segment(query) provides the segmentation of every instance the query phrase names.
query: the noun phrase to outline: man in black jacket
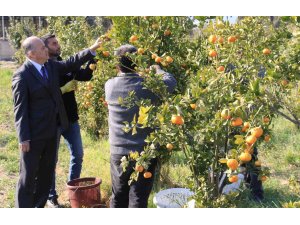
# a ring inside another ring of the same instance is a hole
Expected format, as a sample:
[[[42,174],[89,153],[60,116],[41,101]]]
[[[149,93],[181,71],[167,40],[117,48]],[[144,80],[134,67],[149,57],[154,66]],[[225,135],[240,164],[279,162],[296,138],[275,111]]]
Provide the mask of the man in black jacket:
[[[57,162],[59,145],[61,134],[64,138],[70,153],[70,163],[68,180],[72,180],[80,177],[82,167],[83,157],[83,149],[79,123],[78,122],[78,112],[77,103],[75,97],[75,92],[73,88],[71,88],[66,90],[66,93],[62,93],[63,102],[66,110],[69,124],[68,128],[63,130],[59,130],[58,134],[57,143],[57,151],[56,162]],[[92,63],[96,63],[92,60],[90,60],[85,68],[83,69],[79,67],[71,72],[66,74],[62,74],[59,78],[60,87],[64,87],[68,82],[77,81],[88,81],[92,79],[92,75],[93,71],[88,67]],[[46,34],[41,38],[48,49],[49,58],[55,61],[62,61],[62,58],[60,56],[61,52],[61,48],[59,43],[54,34]],[[48,207],[59,207],[59,204],[57,200],[58,196],[55,187],[55,171],[54,174],[49,196],[47,203]]]
[[[15,123],[19,141],[20,150],[20,177],[17,185],[16,198],[16,207],[44,207],[48,197],[53,175],[55,164],[57,137],[57,133],[58,127],[68,128],[68,121],[63,103],[58,79],[60,74],[65,74],[76,69],[81,65],[89,60],[93,59],[95,50],[100,47],[101,43],[99,39],[89,48],[79,53],[65,61],[60,62],[49,60],[48,51],[43,42],[40,38],[33,36],[24,40],[22,44],[27,60],[24,63],[15,73],[12,80],[12,86],[14,106]]]

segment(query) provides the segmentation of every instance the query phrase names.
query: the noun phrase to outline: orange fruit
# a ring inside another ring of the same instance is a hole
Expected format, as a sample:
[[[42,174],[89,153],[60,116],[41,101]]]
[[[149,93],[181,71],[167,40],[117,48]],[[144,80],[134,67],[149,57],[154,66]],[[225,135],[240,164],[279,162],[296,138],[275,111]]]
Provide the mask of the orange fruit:
[[[156,63],[161,63],[162,62],[162,58],[160,57],[156,57],[155,60]]]
[[[249,162],[252,158],[251,154],[250,154],[246,152],[242,153],[241,153],[239,157],[241,161],[245,162]]]
[[[169,64],[167,62],[163,61],[162,60],[161,65],[167,67]]]
[[[101,39],[105,41],[109,41],[112,39],[107,35],[101,35],[100,38]]]
[[[264,49],[263,50],[263,54],[265,55],[269,55],[271,53],[270,49],[266,48]]]
[[[234,43],[236,41],[236,37],[234,36],[229,36],[228,39],[229,44],[230,43]]]
[[[192,109],[196,109],[196,104],[190,104],[190,106]]]
[[[287,81],[289,80],[284,79],[280,81],[281,85],[283,86],[287,86],[289,82]]]
[[[93,72],[96,68],[96,64],[90,64],[89,67]]]
[[[253,154],[254,151],[253,148],[249,147],[250,148],[247,148],[243,151],[246,153]]]
[[[221,45],[222,43],[223,45],[224,39],[223,37],[219,37],[218,41]]]
[[[210,50],[209,52],[209,56],[212,57],[216,57],[217,56],[217,52],[214,50]]]
[[[263,117],[263,123],[269,123],[270,121],[271,120],[267,117]]]
[[[129,40],[129,42],[134,42],[138,40],[138,37],[136,35],[132,35]]]
[[[249,129],[247,127],[243,126],[241,130],[241,132],[245,132]]]
[[[147,179],[152,177],[152,173],[150,172],[146,172],[142,175],[145,176],[143,177]]]
[[[249,122],[245,122],[244,125],[244,127],[249,128],[250,127],[250,123]]]
[[[144,168],[144,167],[140,165],[136,165],[135,170],[139,172],[143,172]]]
[[[142,55],[143,53],[144,55],[144,49],[142,48],[138,48],[138,52],[137,50],[138,54]]]
[[[230,169],[235,170],[238,168],[238,161],[235,159],[231,159],[227,160],[227,165]]]
[[[169,56],[168,57],[167,55],[166,60],[168,63],[172,63],[173,62],[173,58]]]
[[[186,64],[181,64],[180,66],[185,69],[186,68]]]
[[[256,127],[252,129],[251,130],[251,135],[256,137],[257,138],[261,137],[263,134],[263,129],[260,127]]]
[[[152,59],[154,59],[158,57],[157,54],[152,54],[151,58],[152,56]]]
[[[255,162],[255,166],[257,167],[261,167],[261,162],[262,161],[258,160],[256,161]]]
[[[263,182],[267,180],[267,177],[265,176],[261,176],[261,181]]]
[[[169,143],[166,145],[166,148],[170,151],[174,148],[173,144]]]
[[[152,24],[151,28],[152,26],[152,29],[156,29],[155,30],[159,28],[159,25],[157,24]]]
[[[231,118],[231,115],[229,109],[224,109],[223,111],[222,109],[221,116],[222,118],[227,120]]]
[[[108,57],[110,55],[109,51],[102,51],[102,55],[105,57]]]
[[[228,178],[229,182],[234,183],[238,181],[238,176],[237,175],[233,175]]]
[[[246,132],[250,126],[250,123],[248,122],[244,122],[244,123],[243,127],[241,131],[244,132]]]
[[[266,135],[264,138],[265,143],[266,142],[269,142],[271,137],[269,136],[271,135]]]
[[[182,116],[178,115],[172,115],[171,122],[174,124],[179,125],[183,125],[184,124],[184,120]]]
[[[217,68],[217,72],[222,72],[226,69],[225,68],[224,66],[220,66]]]
[[[182,64],[181,67],[183,68],[187,68],[187,65],[186,64]]]
[[[239,117],[235,118],[234,117],[231,121],[231,125],[235,127],[237,126],[241,126],[243,123],[242,119]]]
[[[214,44],[217,40],[217,36],[215,35],[210,35],[208,39],[209,42]]]
[[[164,36],[168,36],[171,35],[171,31],[167,29],[167,30],[164,31]]]
[[[93,85],[91,82],[87,82],[87,83],[86,85],[87,89],[91,90],[89,89],[93,87]]]
[[[245,143],[251,144],[251,145],[255,143],[257,140],[257,138],[253,135],[251,135],[247,137],[245,141],[247,142]]]

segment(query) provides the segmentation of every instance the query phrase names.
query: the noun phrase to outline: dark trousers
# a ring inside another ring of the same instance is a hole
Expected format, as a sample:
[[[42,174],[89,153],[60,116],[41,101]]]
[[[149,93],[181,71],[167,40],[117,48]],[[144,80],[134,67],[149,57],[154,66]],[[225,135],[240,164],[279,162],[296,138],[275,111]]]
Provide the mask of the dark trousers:
[[[245,178],[245,181],[248,185],[251,191],[252,197],[262,199],[264,198],[264,193],[262,183],[262,181],[258,179],[258,173],[254,171],[249,173],[248,173]]]
[[[48,197],[55,165],[56,147],[56,137],[45,140],[34,141],[30,141],[30,151],[25,153],[21,151],[20,160],[20,173],[19,180],[17,186],[15,203],[17,208],[31,208],[36,207],[40,208],[44,207]]]
[[[245,179],[246,185],[250,188],[251,192],[253,198],[257,198],[262,199],[264,198],[264,193],[263,188],[262,181],[258,179],[258,176],[259,170],[253,170],[253,171],[246,173]],[[258,153],[258,151],[256,147],[254,147],[254,149],[253,156],[257,157]]]
[[[130,162],[130,164],[124,173],[121,164],[120,166],[121,161],[120,161],[123,155],[119,155],[113,154],[110,160],[111,169],[112,191],[112,197],[110,203],[110,208],[147,208],[148,200],[150,194],[152,189],[157,161],[156,159],[153,159],[147,171],[152,172],[152,177],[147,179],[143,177],[143,173],[139,173],[138,181],[133,181],[129,187],[128,183],[130,176],[134,171],[134,164]]]

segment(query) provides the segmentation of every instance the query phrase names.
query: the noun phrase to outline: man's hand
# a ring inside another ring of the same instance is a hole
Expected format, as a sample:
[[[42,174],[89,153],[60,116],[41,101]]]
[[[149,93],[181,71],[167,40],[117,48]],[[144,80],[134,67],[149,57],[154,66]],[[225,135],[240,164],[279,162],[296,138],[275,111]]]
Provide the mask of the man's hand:
[[[94,44],[90,47],[89,46],[90,51],[95,52],[97,48],[98,49],[102,44],[103,40],[100,38],[98,38]]]
[[[26,141],[19,144],[19,148],[22,152],[26,153],[24,152],[29,152],[30,148],[30,142],[28,141]]]
[[[164,74],[165,73],[164,69],[163,71],[159,65],[151,65],[150,68],[150,70],[155,70],[156,74]]]
[[[76,89],[77,85],[77,81],[76,80],[72,80],[70,81],[60,88],[62,93],[62,94],[73,91]]]

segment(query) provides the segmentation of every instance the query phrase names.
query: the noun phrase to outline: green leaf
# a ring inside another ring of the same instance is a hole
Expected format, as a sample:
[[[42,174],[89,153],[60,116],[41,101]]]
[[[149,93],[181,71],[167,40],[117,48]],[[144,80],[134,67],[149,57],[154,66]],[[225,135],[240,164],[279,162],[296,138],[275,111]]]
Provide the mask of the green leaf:
[[[135,125],[132,129],[132,135],[133,135],[137,134],[137,130]]]
[[[227,163],[227,159],[225,158],[221,158],[220,160],[219,158],[219,162],[223,164]]]
[[[122,97],[118,97],[118,101],[120,105],[123,105],[124,101]]]

